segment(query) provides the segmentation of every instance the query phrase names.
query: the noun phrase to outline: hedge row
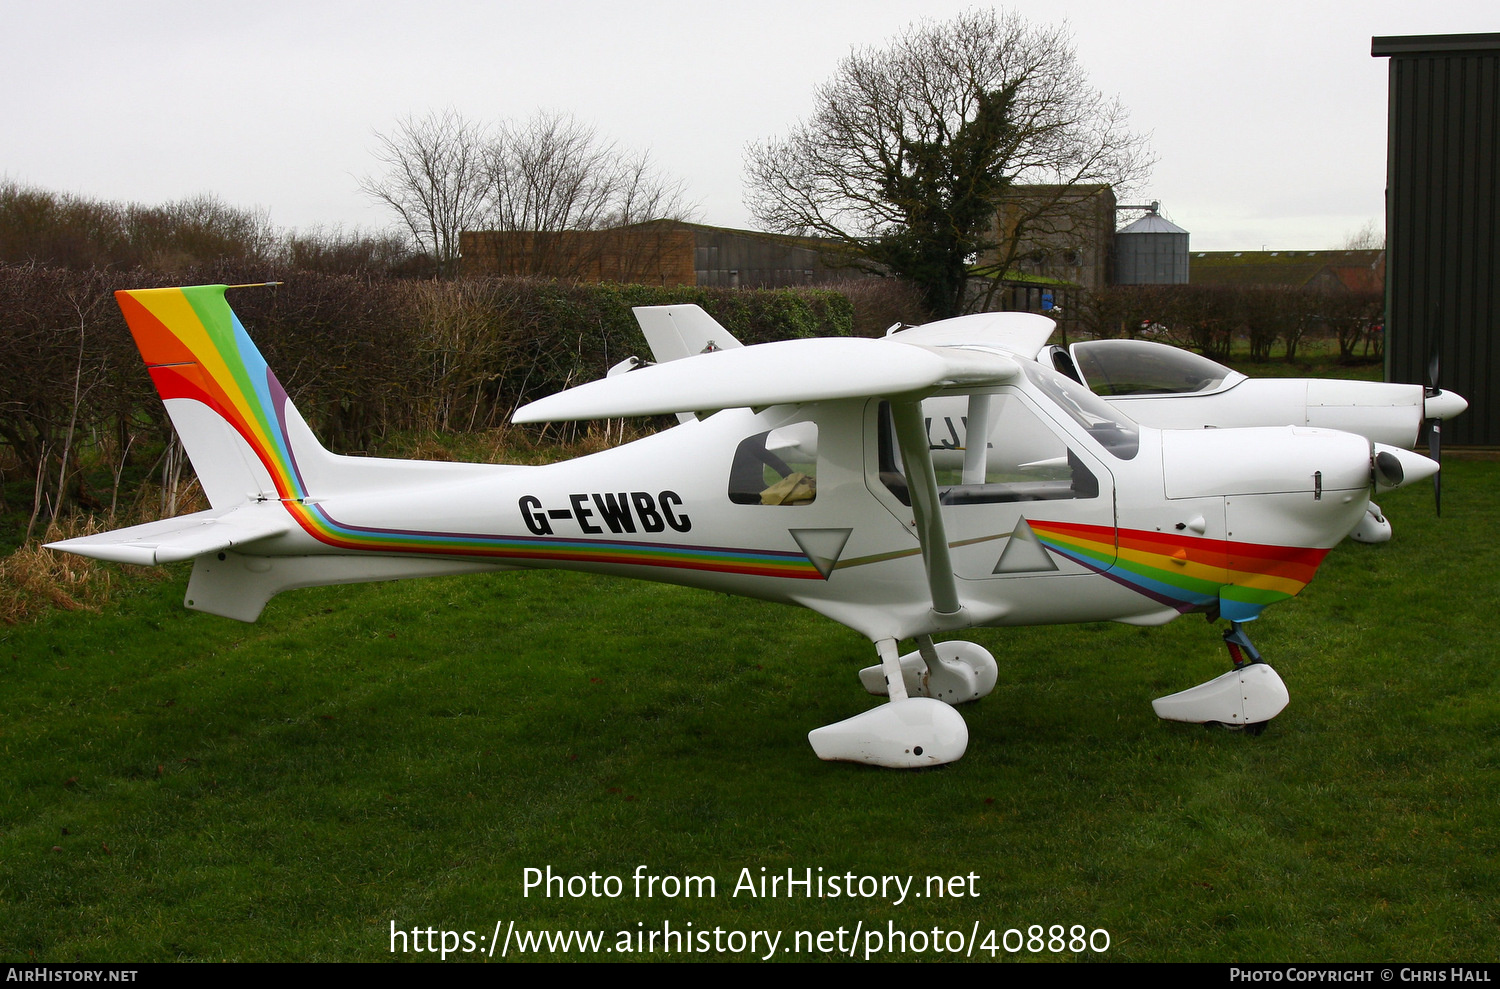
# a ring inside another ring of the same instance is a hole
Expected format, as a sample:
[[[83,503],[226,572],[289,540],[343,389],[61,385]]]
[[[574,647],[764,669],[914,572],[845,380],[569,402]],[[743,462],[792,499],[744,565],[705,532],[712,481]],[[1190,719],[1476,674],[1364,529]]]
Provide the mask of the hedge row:
[[[1224,361],[1237,339],[1247,341],[1253,361],[1269,360],[1278,343],[1287,362],[1295,361],[1301,343],[1313,333],[1337,339],[1341,359],[1347,361],[1381,355],[1384,300],[1379,291],[1328,292],[1300,286],[1153,285],[1149,286],[1112,286],[1092,293],[1072,318],[1087,334],[1097,337],[1148,335]]]
[[[856,320],[848,297],[829,290],[763,291],[610,285],[572,285],[526,280],[411,282],[277,271],[242,265],[195,271],[190,281],[236,283],[282,280],[281,286],[231,291],[231,304],[304,416],[329,446],[342,452],[370,451],[392,432],[484,429],[500,424],[520,404],[597,377],[625,356],[650,354],[631,312],[632,306],[698,303],[745,343],[812,336],[849,335]],[[9,481],[10,500],[33,500],[43,518],[81,506],[94,510],[119,499],[87,488],[80,466],[88,459],[96,475],[105,467],[114,478],[140,475],[142,454],[168,448],[171,434],[163,411],[112,297],[116,289],[167,285],[163,275],[0,265],[0,480]]]

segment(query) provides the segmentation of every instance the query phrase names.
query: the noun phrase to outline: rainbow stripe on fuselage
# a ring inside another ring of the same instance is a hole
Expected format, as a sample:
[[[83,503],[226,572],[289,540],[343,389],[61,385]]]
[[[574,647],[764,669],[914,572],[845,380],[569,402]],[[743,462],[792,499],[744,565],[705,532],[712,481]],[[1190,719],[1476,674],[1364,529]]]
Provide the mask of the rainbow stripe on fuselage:
[[[1184,536],[1179,534],[1057,522],[1027,520],[1034,533],[1047,548],[1163,604],[1183,612],[1218,605],[1222,617],[1242,622],[1256,618],[1265,607],[1298,594],[1310,581],[1329,550],[1267,545]]]

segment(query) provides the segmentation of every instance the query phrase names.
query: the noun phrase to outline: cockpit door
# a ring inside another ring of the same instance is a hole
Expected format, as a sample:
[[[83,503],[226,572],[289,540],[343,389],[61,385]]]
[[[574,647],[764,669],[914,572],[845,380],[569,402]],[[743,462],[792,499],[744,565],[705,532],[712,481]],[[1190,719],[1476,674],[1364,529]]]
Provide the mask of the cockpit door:
[[[1003,580],[1022,577],[1079,575],[1107,571],[1116,558],[1114,479],[1086,440],[1073,436],[1018,388],[1002,388],[974,394],[927,399],[922,406],[954,574],[964,580]],[[910,502],[898,445],[893,441],[888,408],[878,408],[879,481],[886,503],[899,518]]]

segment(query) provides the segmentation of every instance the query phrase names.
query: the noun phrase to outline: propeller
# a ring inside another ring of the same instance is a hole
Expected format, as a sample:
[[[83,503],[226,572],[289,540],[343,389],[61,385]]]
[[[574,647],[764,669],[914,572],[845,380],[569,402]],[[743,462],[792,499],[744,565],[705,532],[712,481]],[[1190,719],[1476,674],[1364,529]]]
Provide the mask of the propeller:
[[[1425,390],[1424,399],[1424,411],[1427,410],[1428,401],[1441,395],[1442,391],[1438,384],[1440,371],[1440,348],[1435,333],[1433,347],[1428,366],[1428,386]],[[1430,458],[1440,464],[1441,444],[1441,417],[1433,416],[1427,420],[1429,453]],[[1441,517],[1441,469],[1433,477],[1436,516]]]
[[[1429,455],[1434,462],[1440,459],[1442,422],[1458,415],[1467,409],[1469,403],[1455,392],[1443,390],[1439,384],[1440,368],[1439,344],[1435,342],[1428,366],[1428,384],[1424,389],[1423,419],[1428,429]],[[1441,515],[1441,474],[1434,476],[1434,492],[1437,514]]]

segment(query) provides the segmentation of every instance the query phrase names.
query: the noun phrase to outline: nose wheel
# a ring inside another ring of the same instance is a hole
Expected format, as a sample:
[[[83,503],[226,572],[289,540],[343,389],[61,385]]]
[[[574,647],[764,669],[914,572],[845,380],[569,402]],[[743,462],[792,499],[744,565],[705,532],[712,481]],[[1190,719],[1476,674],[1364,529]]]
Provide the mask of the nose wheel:
[[[1231,622],[1231,627],[1222,634],[1234,668],[1229,672],[1192,688],[1154,700],[1151,705],[1158,717],[1167,720],[1209,725],[1218,724],[1256,736],[1262,733],[1267,723],[1284,709],[1289,700],[1289,694],[1283,681],[1253,645],[1240,622]]]

